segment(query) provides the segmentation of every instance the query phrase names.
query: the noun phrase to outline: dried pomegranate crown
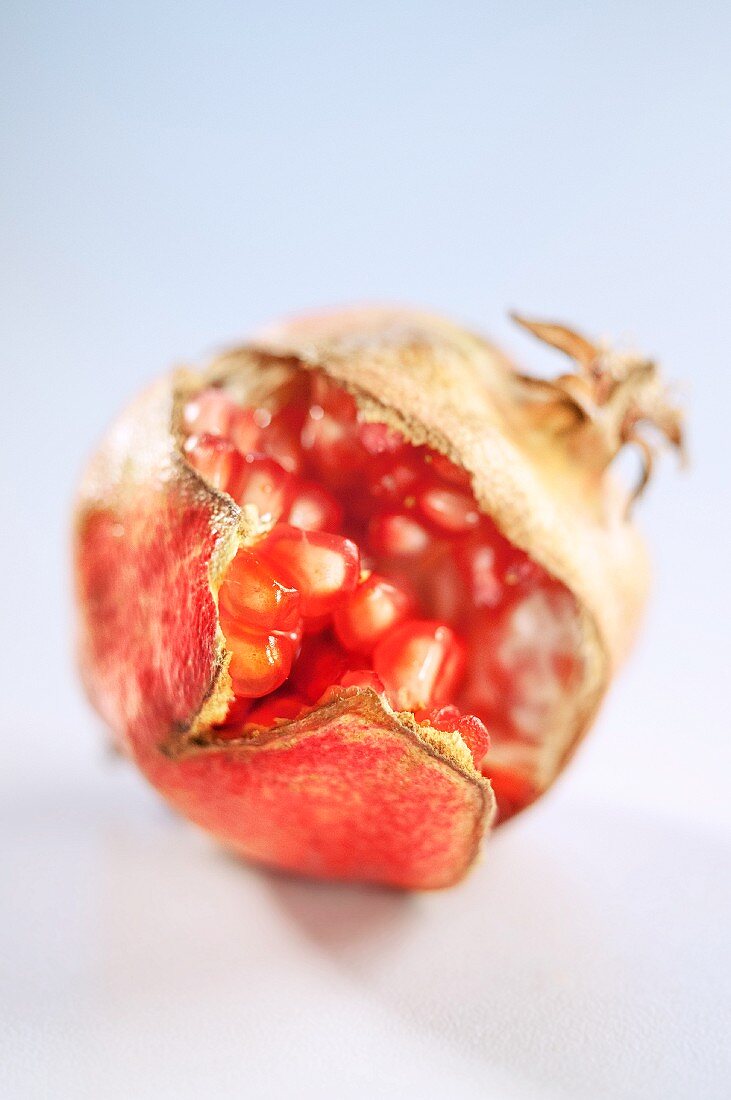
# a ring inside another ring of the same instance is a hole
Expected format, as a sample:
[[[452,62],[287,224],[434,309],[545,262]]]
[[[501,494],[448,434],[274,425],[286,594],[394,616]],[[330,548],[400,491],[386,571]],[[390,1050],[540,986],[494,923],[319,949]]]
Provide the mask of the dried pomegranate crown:
[[[550,786],[577,746],[633,636],[647,583],[646,555],[607,467],[623,443],[639,445],[645,462],[639,493],[649,476],[653,452],[641,431],[651,424],[680,448],[680,414],[669,404],[653,364],[612,354],[563,327],[520,320],[521,324],[577,361],[579,372],[545,383],[517,372],[492,346],[439,318],[393,310],[357,310],[296,320],[220,357],[202,372],[178,371],[153,386],[121,417],[90,464],[78,501],[76,543],[81,665],[89,695],[124,749],[171,805],[227,845],[250,859],[312,875],[422,888],[451,885],[472,865],[485,829],[527,807]]]
[[[578,367],[577,373],[562,375],[552,380],[542,380],[521,374],[522,381],[542,399],[564,431],[570,432],[583,453],[584,460],[603,472],[624,445],[631,444],[639,449],[642,461],[641,474],[629,500],[628,511],[644,490],[652,474],[656,447],[643,433],[643,429],[653,428],[684,456],[683,421],[681,410],[671,400],[654,361],[631,355],[618,353],[605,346],[593,343],[574,330],[555,323],[531,320],[512,312],[512,319],[539,339],[567,355]]]

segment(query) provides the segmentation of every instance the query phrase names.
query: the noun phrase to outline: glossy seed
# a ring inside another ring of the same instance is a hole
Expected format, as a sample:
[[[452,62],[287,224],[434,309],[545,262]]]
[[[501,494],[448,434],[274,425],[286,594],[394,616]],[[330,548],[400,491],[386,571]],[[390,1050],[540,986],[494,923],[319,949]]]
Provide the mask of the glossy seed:
[[[383,682],[392,705],[397,709],[411,711],[437,706],[447,702],[459,685],[465,667],[465,645],[449,626],[438,621],[409,620],[395,628],[376,646],[373,658],[374,669]]]
[[[337,499],[323,487],[315,482],[302,483],[295,489],[286,519],[290,525],[306,530],[312,530],[336,532],[340,530],[343,520],[343,510]]]
[[[375,553],[390,557],[415,556],[426,550],[430,543],[430,535],[423,525],[406,513],[388,513],[374,516],[369,524],[368,537],[370,547]]]
[[[235,695],[256,699],[268,694],[283,684],[290,672],[298,643],[295,635],[250,633],[229,628],[226,638],[231,655],[229,670]]]
[[[250,551],[242,549],[237,554],[228,570],[219,592],[219,608],[222,620],[229,621],[244,627],[265,632],[274,631],[292,631],[300,628],[300,597],[296,589],[281,583],[275,575],[274,571]]]
[[[441,530],[454,534],[462,533],[477,527],[480,518],[476,503],[471,495],[455,487],[434,485],[427,487],[420,492],[418,499],[420,509],[425,518]]]
[[[243,467],[243,459],[237,450],[227,439],[207,433],[199,436],[192,436],[187,439],[184,448],[185,456],[192,467],[211,485],[216,489],[223,492],[235,492]]]
[[[260,454],[251,454],[244,458],[240,473],[232,487],[232,494],[239,504],[255,505],[260,518],[265,522],[276,522],[289,508],[295,485],[294,479],[273,458]]]
[[[269,536],[258,547],[260,555],[274,566],[279,576],[298,590],[301,597],[300,609],[303,616],[319,616],[331,611],[342,604],[358,583],[360,568],[359,550],[355,543],[338,535],[315,531],[304,531],[286,524],[278,524]]]
[[[377,573],[372,573],[355,590],[334,616],[334,626],[337,637],[346,649],[357,652],[370,653],[379,640],[390,630],[414,612],[415,608],[413,597],[404,589]]]

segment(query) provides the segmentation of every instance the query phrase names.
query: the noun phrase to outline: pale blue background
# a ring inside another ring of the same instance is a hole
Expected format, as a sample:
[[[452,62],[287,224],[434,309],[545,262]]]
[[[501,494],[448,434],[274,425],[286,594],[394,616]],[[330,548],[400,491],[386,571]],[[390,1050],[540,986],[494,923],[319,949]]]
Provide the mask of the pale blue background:
[[[699,906],[685,902],[688,870],[669,862],[666,878],[650,879],[647,905],[621,875],[635,830],[608,824],[624,812],[672,823],[647,855],[647,867],[665,867],[677,829],[691,829],[703,854],[729,836],[729,496],[731,389],[729,338],[731,141],[731,18],[727,3],[661,3],[75,4],[5,3],[0,50],[3,417],[2,767],[9,782],[3,831],[16,885],[2,937],[27,1013],[12,1014],[27,1046],[14,1044],[14,1096],[43,1089],[29,1067],[56,1073],[61,1095],[83,1093],[85,1049],[102,967],[101,1014],[121,998],[124,1018],[110,1029],[110,1094],[172,1088],[168,1066],[133,1030],[142,1009],[126,1002],[118,974],[148,975],[150,960],[134,954],[134,936],[111,964],[98,943],[90,963],[80,945],[97,938],[100,919],[92,886],[99,865],[117,867],[104,844],[111,832],[124,851],[126,925],[154,944],[160,937],[143,919],[164,855],[142,872],[136,854],[145,841],[179,847],[179,887],[187,902],[202,889],[182,853],[192,834],[173,829],[132,775],[103,766],[97,730],[76,685],[69,655],[68,515],[82,459],[121,403],[173,361],[198,357],[284,312],[363,299],[396,300],[440,309],[487,330],[530,365],[551,371],[560,365],[512,329],[504,314],[511,307],[572,321],[594,334],[615,335],[658,357],[685,389],[692,469],[680,477],[668,460],[640,510],[658,564],[655,599],[634,661],[612,694],[595,734],[553,799],[495,845],[506,867],[547,830],[587,829],[580,805],[608,807],[600,841],[589,832],[582,858],[606,882],[615,873],[634,901],[612,898],[629,930],[616,949],[632,960],[647,956],[664,919],[677,920],[670,978],[664,956],[595,1018],[573,986],[557,1019],[551,999],[538,1000],[535,1042],[524,1052],[513,1036],[469,1048],[477,1081],[506,1071],[505,1095],[523,1079],[563,1095],[716,1095],[724,967],[710,947],[721,924],[715,871],[698,884]],[[317,1040],[280,1020],[283,1044],[304,1049],[298,1077],[321,1091]],[[560,988],[583,933],[569,922],[561,952],[541,957],[548,989]],[[331,1066],[355,1041],[347,995],[337,992]],[[385,1080],[389,1049],[360,1021],[374,1054],[360,1082]],[[205,1004],[213,946],[177,1005]],[[207,1048],[228,1081],[240,1071],[234,1048],[209,1035]],[[216,865],[223,909],[248,872]],[[291,999],[298,1019],[321,985],[300,976]],[[195,1077],[180,1024],[178,1096]],[[626,1040],[649,1017],[656,1021],[643,1050]],[[532,947],[518,939],[501,948],[518,963]],[[561,1038],[586,1024],[586,1040],[569,1049]],[[689,1010],[697,1028],[695,1070],[686,1027]],[[423,1070],[427,1080],[439,1081],[439,1059]],[[641,1076],[648,1058],[660,1076]],[[47,915],[59,908],[63,934]],[[707,1075],[692,1094],[693,1071]],[[249,1052],[249,1073],[264,1070]],[[37,983],[26,981],[39,957]]]

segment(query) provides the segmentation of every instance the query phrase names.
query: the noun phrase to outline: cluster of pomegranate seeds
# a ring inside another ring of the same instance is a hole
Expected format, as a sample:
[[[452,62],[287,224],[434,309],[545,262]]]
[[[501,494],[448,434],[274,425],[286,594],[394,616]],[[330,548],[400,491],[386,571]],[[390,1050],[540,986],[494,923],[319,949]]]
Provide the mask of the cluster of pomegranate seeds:
[[[254,546],[237,552],[219,591],[220,622],[232,656],[230,669],[235,695],[223,735],[233,736],[246,724],[268,726],[349,689],[366,687],[385,695],[395,709],[409,711],[442,732],[459,734],[480,767],[489,745],[487,725],[496,744],[507,741],[538,742],[557,717],[580,677],[577,609],[569,592],[502,536],[490,519],[479,513],[466,472],[429,448],[412,446],[387,425],[363,422],[351,397],[317,373],[311,375],[309,397],[271,408],[240,408],[221,388],[204,389],[184,410],[187,461],[215,488],[254,508],[270,531]]]

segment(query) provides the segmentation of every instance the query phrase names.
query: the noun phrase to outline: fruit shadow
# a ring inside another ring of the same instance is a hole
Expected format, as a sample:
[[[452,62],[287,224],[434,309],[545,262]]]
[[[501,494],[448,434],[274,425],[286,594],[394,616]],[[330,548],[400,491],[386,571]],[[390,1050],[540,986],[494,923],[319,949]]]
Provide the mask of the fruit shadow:
[[[541,805],[497,831],[486,848],[483,862],[460,887],[432,894],[404,895],[356,887],[322,887],[281,876],[267,875],[267,885],[278,906],[310,941],[380,1012],[397,1016],[405,1028],[417,1028],[429,1044],[455,1050],[468,1066],[509,1074],[535,1090],[556,1089],[564,1096],[675,1096],[693,1065],[686,1028],[688,1002],[692,1000],[697,1036],[708,1051],[725,1047],[716,1005],[730,994],[718,962],[728,956],[724,933],[731,915],[728,843],[685,822],[654,817],[635,810],[557,802]]]
[[[347,959],[354,953],[386,947],[393,936],[406,932],[419,918],[419,895],[372,884],[344,883],[308,879],[267,867],[257,867],[256,871],[273,902],[280,910],[314,946],[335,959]]]

